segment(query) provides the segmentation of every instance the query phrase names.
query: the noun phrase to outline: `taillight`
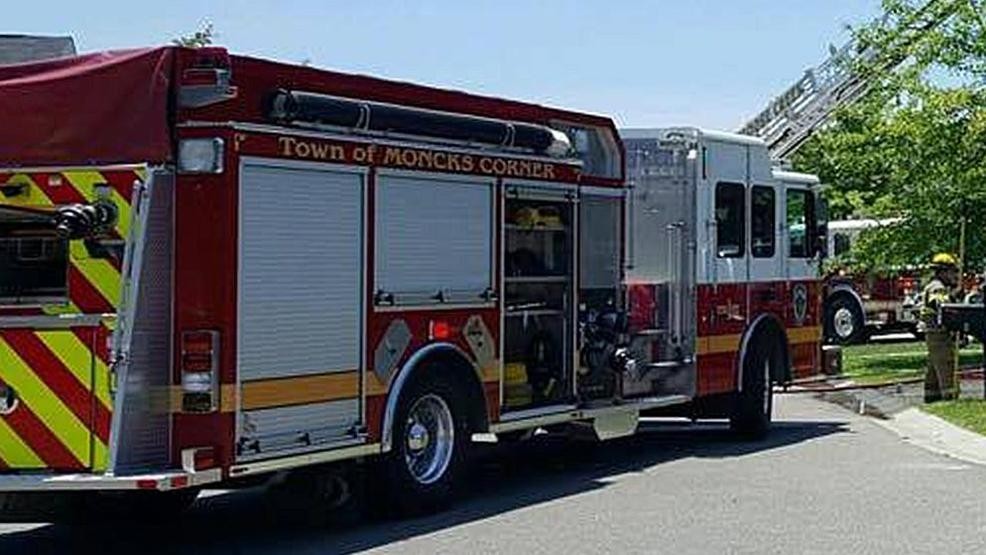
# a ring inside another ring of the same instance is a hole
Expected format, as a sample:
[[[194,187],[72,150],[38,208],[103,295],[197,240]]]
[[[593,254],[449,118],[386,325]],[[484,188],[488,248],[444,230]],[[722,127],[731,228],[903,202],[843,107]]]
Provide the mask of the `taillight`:
[[[199,447],[195,448],[184,449],[181,453],[182,467],[186,472],[197,472],[217,466],[216,451],[214,447]]]
[[[182,397],[182,411],[187,412],[200,413],[211,412],[217,409],[218,382],[219,332],[206,330],[184,331],[181,338],[181,357],[180,361]]]

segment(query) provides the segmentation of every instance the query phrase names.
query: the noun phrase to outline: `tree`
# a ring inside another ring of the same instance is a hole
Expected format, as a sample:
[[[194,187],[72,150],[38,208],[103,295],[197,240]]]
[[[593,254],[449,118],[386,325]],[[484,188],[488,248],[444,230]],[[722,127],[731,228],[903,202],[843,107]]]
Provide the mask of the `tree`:
[[[214,25],[210,22],[206,21],[201,29],[190,35],[182,36],[172,41],[174,45],[191,48],[200,48],[213,44],[213,39],[217,36],[214,29]]]
[[[863,234],[854,255],[858,265],[874,268],[924,263],[934,251],[958,252],[963,221],[967,230],[966,258],[972,267],[981,268],[986,257],[986,43],[981,6],[970,0],[943,1],[883,0],[885,18],[853,32],[861,47],[876,46],[880,55],[863,63],[856,71],[881,71],[878,81],[862,100],[837,112],[832,124],[809,141],[794,157],[795,168],[819,174],[829,186],[828,195],[833,216],[902,217],[900,223]],[[881,70],[880,56],[896,57],[892,73]],[[889,44],[905,44],[905,52],[889,52],[882,49]],[[929,26],[929,10],[948,15]]]

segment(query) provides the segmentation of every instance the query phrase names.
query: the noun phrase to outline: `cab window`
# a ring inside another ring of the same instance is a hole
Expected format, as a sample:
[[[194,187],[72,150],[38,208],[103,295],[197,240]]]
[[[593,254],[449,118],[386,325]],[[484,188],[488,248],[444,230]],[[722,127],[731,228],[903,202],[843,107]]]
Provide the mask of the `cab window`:
[[[762,186],[753,186],[751,197],[751,255],[756,258],[770,258],[774,256],[776,249],[775,245],[776,235],[774,231],[776,226],[775,205],[775,192],[772,187]]]
[[[718,257],[723,258],[740,258],[744,256],[745,234],[745,188],[742,184],[732,183],[718,183],[715,192],[716,242]]]
[[[833,256],[840,256],[849,252],[851,244],[849,233],[834,233]]]
[[[788,190],[786,196],[786,220],[788,232],[788,255],[792,258],[810,258],[814,255],[811,238],[809,231],[813,229],[814,221],[814,208],[810,191],[805,190]]]

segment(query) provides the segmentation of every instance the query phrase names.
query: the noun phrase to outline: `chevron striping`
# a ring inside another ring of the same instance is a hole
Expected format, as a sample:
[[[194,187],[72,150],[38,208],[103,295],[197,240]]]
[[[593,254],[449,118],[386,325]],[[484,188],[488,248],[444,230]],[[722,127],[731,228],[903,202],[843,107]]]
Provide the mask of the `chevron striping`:
[[[65,401],[55,394],[11,345],[6,331],[0,338],[0,378],[16,390],[23,403],[42,420],[44,425],[57,439],[59,443],[79,461],[88,461],[90,457],[90,448],[91,433],[85,422],[66,406]],[[34,438],[20,434],[22,438],[35,446]],[[24,411],[22,407],[11,415],[16,416]]]
[[[45,467],[45,463],[14,431],[6,422],[4,418],[0,418],[0,464],[8,468],[41,468]]]

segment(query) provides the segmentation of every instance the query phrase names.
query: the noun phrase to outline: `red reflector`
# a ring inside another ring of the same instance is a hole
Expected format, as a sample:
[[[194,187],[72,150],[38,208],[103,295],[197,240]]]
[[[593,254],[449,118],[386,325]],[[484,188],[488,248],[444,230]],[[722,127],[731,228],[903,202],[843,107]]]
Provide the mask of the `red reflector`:
[[[216,465],[214,447],[197,449],[194,454],[194,469],[197,471],[211,468]]]
[[[430,335],[432,339],[448,339],[451,337],[452,333],[451,327],[447,321],[437,320],[439,321],[432,321],[430,325]]]
[[[188,354],[184,354],[182,368],[186,372],[208,372],[212,370],[212,358],[210,355]]]
[[[170,486],[173,488],[183,488],[189,486],[189,478],[186,476],[177,476],[170,479]]]
[[[186,354],[212,355],[213,341],[214,336],[212,332],[204,331],[190,331],[184,333],[182,337],[182,351]]]
[[[157,490],[157,481],[155,480],[143,479],[145,480],[137,480],[136,484],[138,489],[147,490]]]

